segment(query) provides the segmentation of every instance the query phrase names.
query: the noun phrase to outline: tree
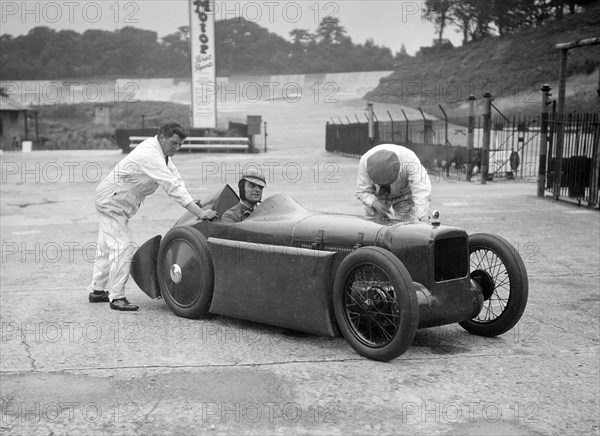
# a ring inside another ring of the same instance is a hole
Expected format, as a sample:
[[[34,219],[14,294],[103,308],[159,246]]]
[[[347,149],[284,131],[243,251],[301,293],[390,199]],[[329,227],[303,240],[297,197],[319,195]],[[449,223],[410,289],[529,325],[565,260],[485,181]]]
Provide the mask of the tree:
[[[489,0],[468,0],[471,5],[471,11],[473,15],[472,24],[470,31],[470,36],[472,41],[480,40],[490,35],[493,18],[492,10],[489,6]]]
[[[490,35],[491,31],[491,24],[493,21],[493,16],[489,0],[463,0],[461,1],[452,1],[449,5],[447,13],[451,21],[455,23],[462,33],[463,37],[463,45],[470,41],[474,41],[482,39]],[[440,46],[444,45],[440,42]]]
[[[324,45],[338,44],[342,44],[350,42],[350,38],[347,36],[345,28],[341,26],[339,18],[327,16],[319,23],[317,30],[317,34],[320,38],[320,43]]]
[[[73,77],[77,77],[81,64],[81,35],[71,30],[62,30],[54,34],[51,42],[46,48],[40,57],[41,62],[46,66],[47,72],[50,78],[56,79]]]
[[[289,33],[292,38],[294,45],[299,46],[306,48],[310,45],[316,42],[316,35],[312,34],[306,29],[294,29]]]
[[[398,60],[409,57],[411,56],[408,54],[404,43],[402,43],[401,46],[400,51],[395,55],[395,59]]]
[[[442,47],[443,34],[447,24],[451,21],[450,14],[450,9],[452,5],[452,0],[427,0],[425,3],[426,8],[425,15],[426,19],[433,22],[436,26],[438,35],[438,47]]]
[[[449,12],[450,16],[453,21],[459,28],[462,33],[463,37],[463,44],[466,44],[469,40],[470,31],[472,23],[473,17],[472,5],[468,1],[462,2],[454,3],[451,8]]]
[[[493,16],[498,32],[500,36],[504,35],[513,29],[517,28],[520,24],[520,14],[521,16],[520,6],[521,0],[495,0],[493,3]]]
[[[181,26],[176,33],[170,34],[162,38],[162,45],[166,48],[174,51],[184,56],[189,57],[189,26]]]

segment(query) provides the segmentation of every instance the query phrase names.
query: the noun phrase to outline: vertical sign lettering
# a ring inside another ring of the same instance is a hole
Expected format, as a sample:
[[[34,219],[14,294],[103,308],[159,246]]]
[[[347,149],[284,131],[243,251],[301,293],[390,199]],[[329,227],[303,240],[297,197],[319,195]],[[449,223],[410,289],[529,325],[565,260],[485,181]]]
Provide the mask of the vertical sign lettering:
[[[193,128],[216,128],[216,96],[215,57],[215,17],[214,0],[190,0],[190,44],[191,62],[192,118],[191,123]]]

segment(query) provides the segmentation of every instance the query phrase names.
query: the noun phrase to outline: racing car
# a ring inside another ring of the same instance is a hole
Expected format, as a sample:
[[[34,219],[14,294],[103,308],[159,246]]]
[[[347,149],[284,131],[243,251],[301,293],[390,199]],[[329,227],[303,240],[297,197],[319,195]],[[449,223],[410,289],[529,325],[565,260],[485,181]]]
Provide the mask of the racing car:
[[[305,208],[287,194],[275,194],[264,201],[248,218],[241,222],[201,221],[189,212],[185,213],[164,236],[158,235],[141,245],[132,258],[131,275],[139,287],[153,299],[163,298],[173,314],[187,318],[201,318],[209,313],[252,321],[319,335],[336,337],[343,336],[358,354],[372,360],[389,361],[403,354],[413,341],[417,329],[458,323],[470,333],[490,337],[503,334],[515,326],[523,314],[528,299],[528,279],[524,264],[517,250],[502,237],[486,233],[468,234],[460,228],[441,224],[438,213],[434,212],[432,223],[409,223],[377,218],[316,212]],[[216,210],[219,216],[240,200],[228,184],[222,190],[198,205]]]

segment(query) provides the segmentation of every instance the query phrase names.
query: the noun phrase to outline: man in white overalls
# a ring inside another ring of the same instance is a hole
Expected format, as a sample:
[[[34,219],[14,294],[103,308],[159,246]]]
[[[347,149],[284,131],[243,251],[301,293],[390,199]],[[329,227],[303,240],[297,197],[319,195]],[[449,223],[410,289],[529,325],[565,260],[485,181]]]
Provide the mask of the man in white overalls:
[[[217,217],[214,210],[204,211],[193,200],[171,158],[179,149],[183,140],[188,136],[188,132],[178,122],[170,121],[160,127],[156,136],[145,140],[123,159],[115,167],[97,188],[95,200],[100,222],[97,250],[93,271],[93,278],[88,288],[90,302],[109,302],[112,309],[124,311],[137,311],[139,306],[129,303],[125,296],[124,289],[129,276],[131,259],[134,249],[128,225],[129,219],[134,216],[145,197],[153,193],[160,185],[172,199],[201,219],[208,220]]]
[[[384,219],[395,219],[405,221],[429,221],[429,210],[431,202],[431,184],[427,172],[414,152],[403,146],[391,144],[382,144],[372,148],[362,156],[359,163],[356,192],[357,198],[364,204],[367,215],[372,216],[379,216]]]

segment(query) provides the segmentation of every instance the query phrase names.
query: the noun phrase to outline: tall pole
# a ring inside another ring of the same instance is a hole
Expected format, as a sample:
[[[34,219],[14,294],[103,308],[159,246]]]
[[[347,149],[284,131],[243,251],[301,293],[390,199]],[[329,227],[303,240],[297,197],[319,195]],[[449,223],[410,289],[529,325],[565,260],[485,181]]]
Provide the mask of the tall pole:
[[[267,121],[264,121],[264,151],[266,154],[267,150],[267,139],[268,135],[267,130]]]
[[[402,112],[406,123],[405,136],[405,144],[407,144],[410,142],[409,127],[409,120],[404,110],[405,109],[401,109]]]
[[[475,97],[471,94],[468,99],[469,103],[468,129],[467,144],[467,152],[466,156],[467,168],[467,173],[466,180],[471,182],[471,177],[473,165],[473,160],[472,162],[473,155],[474,133],[475,115],[474,117]]]
[[[486,184],[488,175],[489,167],[489,154],[491,134],[491,104],[492,98],[491,93],[487,92],[483,94],[484,102],[483,125],[483,142],[482,151],[481,174],[481,184]]]
[[[548,107],[551,87],[547,84],[544,84],[541,89],[542,93],[542,107],[540,136],[540,149],[537,188],[537,197],[544,197],[546,177],[547,155],[548,123],[549,125],[549,109]]]
[[[557,125],[555,168],[554,189],[554,196],[557,201],[560,195],[562,171],[562,162],[564,141],[565,103],[566,77],[566,73],[568,50],[567,48],[561,49],[561,57],[559,71],[559,82],[558,105],[556,121]]]
[[[391,123],[391,142],[394,143],[394,120],[390,112],[388,110],[387,113],[390,119]]]
[[[374,117],[373,106],[372,102],[367,104],[368,118],[368,134],[370,141],[372,147],[374,144]]]

